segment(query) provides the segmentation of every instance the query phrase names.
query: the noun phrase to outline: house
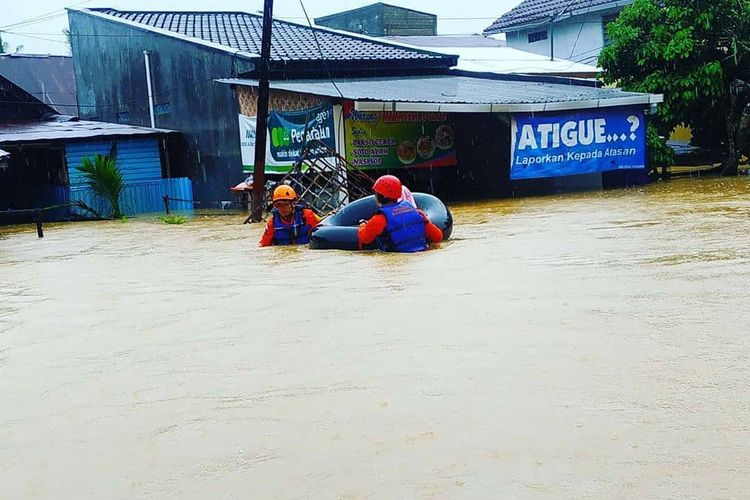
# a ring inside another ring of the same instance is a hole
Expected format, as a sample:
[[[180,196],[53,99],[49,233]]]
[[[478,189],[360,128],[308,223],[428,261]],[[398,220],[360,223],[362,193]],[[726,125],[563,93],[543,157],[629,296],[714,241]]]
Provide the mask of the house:
[[[467,36],[405,36],[385,37],[390,40],[439,52],[458,56],[458,62],[454,69],[478,73],[543,75],[576,78],[595,78],[600,71],[597,67],[561,59],[550,60],[549,57],[508,47],[505,41],[480,35],[471,35]]]
[[[314,19],[316,25],[350,32],[378,37],[383,36],[435,36],[437,32],[437,15],[379,2],[374,4],[321,17]]]
[[[376,175],[396,172],[411,187],[445,196],[505,195],[583,187],[593,188],[642,182],[645,177],[645,116],[662,97],[603,88],[596,82],[542,75],[476,73],[452,70],[459,62],[458,56],[374,37],[274,20],[270,64],[270,95],[266,171],[276,180],[290,169],[309,139],[317,139],[352,165]],[[257,70],[262,17],[241,12],[136,12],[107,9],[69,10],[81,116],[89,106],[102,118],[126,112],[130,124],[149,124],[149,93],[156,107],[165,106],[169,111],[155,114],[155,125],[184,132],[197,194],[207,200],[222,199],[236,183],[253,170],[258,80]],[[100,66],[108,67],[110,75],[100,77]]]
[[[80,200],[95,208],[101,203],[87,185],[77,167],[81,165],[82,158],[115,152],[117,164],[123,175],[126,187],[121,201],[123,210],[127,215],[160,210],[163,195],[189,200],[193,192],[189,179],[172,177],[169,151],[179,144],[177,135],[172,131],[111,123],[82,120],[75,117],[60,114],[38,97],[27,92],[5,78],[0,76],[0,148],[8,154],[5,160],[6,168],[0,168],[0,211],[44,208],[63,205]],[[48,213],[48,220],[61,220],[75,215],[65,206]],[[17,222],[4,215],[0,224]],[[181,208],[192,208],[192,203],[182,202]]]
[[[504,33],[509,47],[536,53],[552,58],[558,58],[586,64],[596,64],[600,51],[608,42],[606,30],[608,23],[615,19],[624,7],[634,0],[523,0],[521,3],[500,17],[484,30],[484,35],[492,35]]]
[[[72,116],[78,116],[74,70],[72,57],[68,56],[37,54],[11,53],[13,54],[0,54],[0,75],[17,85],[22,89],[48,105],[60,114]]]
[[[80,112],[82,118],[146,126],[152,126],[181,131],[185,139],[185,163],[188,167],[186,174],[193,180],[196,199],[203,201],[226,200],[229,188],[244,178],[240,141],[240,105],[231,88],[214,80],[235,77],[254,78],[260,52],[262,16],[240,12],[137,12],[102,9],[68,9]],[[272,77],[278,79],[357,75],[433,74],[446,71],[456,63],[456,57],[333,30],[274,20],[270,68]],[[289,102],[277,95],[272,97],[272,105],[308,106],[304,98]],[[250,91],[240,97],[249,102],[245,114],[255,105]]]

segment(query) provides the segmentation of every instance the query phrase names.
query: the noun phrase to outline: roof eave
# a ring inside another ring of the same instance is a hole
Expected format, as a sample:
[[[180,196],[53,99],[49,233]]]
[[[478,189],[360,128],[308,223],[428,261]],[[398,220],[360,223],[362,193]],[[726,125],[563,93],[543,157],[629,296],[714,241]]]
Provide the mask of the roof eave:
[[[546,25],[551,21],[557,23],[571,18],[577,16],[617,9],[625,6],[631,4],[633,0],[618,0],[618,1],[570,11],[557,16],[553,16],[547,15],[525,20],[517,23],[510,21],[506,24],[501,24],[500,26],[493,28],[496,23],[481,32],[485,35],[490,35],[528,29]]]
[[[461,113],[508,113],[531,112],[548,112],[561,111],[642,105],[649,106],[663,102],[663,94],[644,94],[635,96],[627,96],[604,99],[598,99],[558,102],[536,103],[514,103],[493,104],[438,103],[355,100],[355,110],[362,111],[440,112]]]
[[[438,58],[390,59],[373,59],[323,60],[294,59],[286,60],[272,60],[269,66],[270,71],[277,74],[282,73],[296,73],[300,75],[319,73],[331,73],[336,75],[354,73],[361,71],[396,70],[406,70],[410,69],[443,71],[447,72],[458,63],[458,56],[445,56]],[[253,78],[257,69],[239,74],[239,78]]]
[[[81,9],[70,7],[66,10],[80,13],[101,19],[122,24],[137,29],[161,35],[199,45],[247,59],[260,58],[259,54],[244,51],[201,39],[184,35],[168,30],[154,27],[141,23],[95,11],[88,9]]]

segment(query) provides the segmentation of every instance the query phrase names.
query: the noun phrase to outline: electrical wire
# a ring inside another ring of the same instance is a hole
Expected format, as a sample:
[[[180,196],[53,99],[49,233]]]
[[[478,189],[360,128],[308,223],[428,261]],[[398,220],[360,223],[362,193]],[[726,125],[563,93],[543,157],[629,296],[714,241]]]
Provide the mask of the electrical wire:
[[[0,26],[0,30],[4,30],[10,28],[15,28],[21,26],[26,26],[35,24],[57,18],[67,14],[66,9],[58,9],[14,23],[2,26]],[[76,7],[92,1],[93,0],[83,0],[83,1],[70,5],[68,8]]]
[[[0,31],[0,33],[4,33],[25,38],[29,38],[39,40],[67,45],[67,41],[57,40],[49,38],[37,36],[29,34],[24,34],[12,32],[4,31]]]
[[[122,101],[115,104],[101,104],[89,105],[77,103],[67,103],[45,102],[44,104],[55,106],[62,106],[73,107],[78,106],[82,108],[109,108],[118,107],[135,102],[146,100],[150,97],[147,95]],[[208,79],[195,81],[182,85],[174,87],[158,92],[152,93],[152,96],[162,96],[170,93],[174,91],[193,86],[201,85],[210,82],[222,77],[218,76]],[[11,104],[21,104],[36,105],[39,103],[24,101],[18,101],[0,100],[0,103]]]
[[[313,28],[312,22],[311,22],[303,2],[303,0],[298,0],[301,6],[304,14],[309,26],[319,53],[323,65],[325,69],[329,79],[336,90],[339,94],[342,99],[345,99],[344,95],[334,80],[331,73],[316,34],[315,28]]]
[[[584,22],[581,22],[578,33],[575,40],[573,45],[569,56],[567,59],[570,60],[573,58],[573,55],[580,39],[585,22],[586,17],[588,16],[591,8],[591,6],[589,6],[584,14]]]

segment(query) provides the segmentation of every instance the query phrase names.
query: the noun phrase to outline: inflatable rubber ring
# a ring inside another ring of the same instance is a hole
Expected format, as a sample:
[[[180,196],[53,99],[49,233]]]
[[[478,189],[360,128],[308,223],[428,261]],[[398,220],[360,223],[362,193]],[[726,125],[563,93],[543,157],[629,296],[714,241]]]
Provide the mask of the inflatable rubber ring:
[[[357,234],[359,221],[370,219],[378,209],[374,196],[369,196],[355,201],[345,206],[336,213],[323,220],[312,232],[309,246],[313,249],[330,249],[355,250],[359,249]],[[432,195],[424,193],[412,193],[418,208],[425,212],[430,221],[440,228],[443,232],[443,241],[448,240],[452,232],[453,222],[452,215],[446,205],[439,199]],[[376,249],[376,245],[372,243],[363,247],[363,249]]]

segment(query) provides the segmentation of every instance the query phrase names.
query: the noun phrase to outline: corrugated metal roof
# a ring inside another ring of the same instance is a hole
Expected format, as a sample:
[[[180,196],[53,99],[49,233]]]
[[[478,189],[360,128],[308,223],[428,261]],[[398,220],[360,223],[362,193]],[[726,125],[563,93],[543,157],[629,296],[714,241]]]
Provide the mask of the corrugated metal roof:
[[[402,46],[384,41],[318,27],[313,29],[308,26],[274,19],[272,26],[272,38],[271,59],[276,62],[295,61],[318,61],[322,59],[330,61],[432,61],[437,65],[451,66],[456,60],[434,52]],[[155,12],[123,11],[107,8],[95,9],[84,9],[83,12],[93,12],[154,28],[165,30],[186,37],[202,40],[251,54],[259,54],[261,48],[262,16],[243,12]]]
[[[563,59],[550,60],[549,57],[505,46],[505,41],[479,35],[461,37],[443,36],[430,37],[426,36],[404,36],[391,38],[399,42],[424,47],[429,47],[436,51],[460,56],[455,69],[476,72],[504,74],[530,74],[583,75],[593,77],[600,71],[597,67]]]
[[[68,56],[24,54],[0,54],[0,75],[51,107],[61,114],[76,115],[78,111],[76,101],[76,90],[73,61],[72,57]]]
[[[143,136],[173,133],[173,131],[161,129],[156,129],[103,122],[86,121],[61,117],[59,115],[56,119],[48,121],[0,122],[0,144],[27,143],[31,142],[105,137],[122,136]]]
[[[446,35],[428,36],[417,35],[413,36],[388,36],[383,38],[408,45],[433,48],[444,47],[506,47],[506,41],[481,35]]]
[[[341,97],[357,101],[357,109],[419,111],[441,109],[445,111],[464,112],[502,112],[543,111],[657,103],[662,101],[662,96],[621,91],[617,89],[577,85],[567,85],[534,81],[520,81],[449,75],[388,78],[356,78],[336,80],[336,87],[328,80],[301,80],[271,81],[271,88],[295,92],[334,97]],[[223,79],[219,82],[240,85],[257,86],[257,80]],[[376,105],[367,105],[366,101],[375,102]],[[379,105],[386,102],[385,107]]]
[[[554,17],[556,20],[574,15],[583,14],[589,11],[620,7],[632,3],[633,0],[524,0],[520,4],[504,14],[483,31],[486,35],[502,32],[509,28],[524,25],[536,21],[545,22]]]

